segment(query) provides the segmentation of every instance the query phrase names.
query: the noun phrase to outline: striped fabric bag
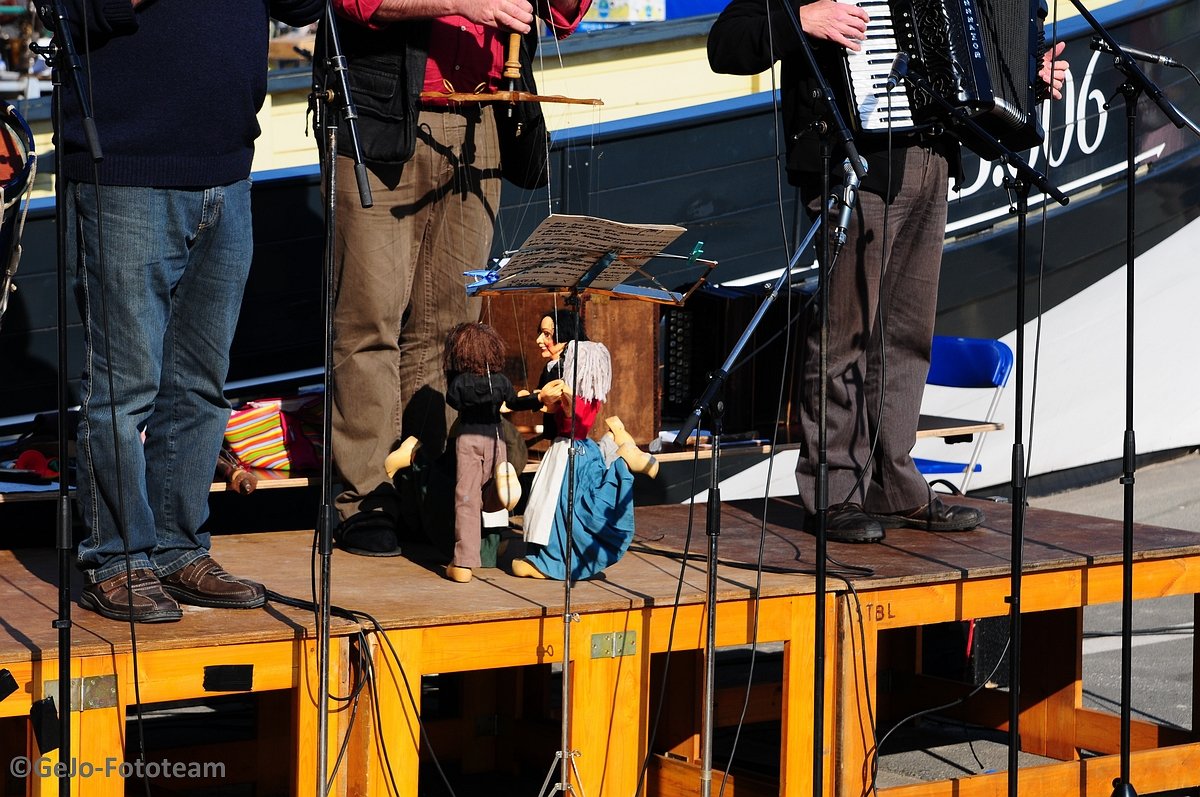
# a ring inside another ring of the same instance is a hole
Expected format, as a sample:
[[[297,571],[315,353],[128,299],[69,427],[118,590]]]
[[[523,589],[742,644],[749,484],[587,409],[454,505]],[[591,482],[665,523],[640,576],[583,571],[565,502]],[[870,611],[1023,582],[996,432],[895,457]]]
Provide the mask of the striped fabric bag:
[[[275,470],[310,470],[319,467],[318,447],[310,433],[315,430],[319,442],[321,398],[302,398],[252,400],[231,413],[225,434],[225,444],[245,467]]]

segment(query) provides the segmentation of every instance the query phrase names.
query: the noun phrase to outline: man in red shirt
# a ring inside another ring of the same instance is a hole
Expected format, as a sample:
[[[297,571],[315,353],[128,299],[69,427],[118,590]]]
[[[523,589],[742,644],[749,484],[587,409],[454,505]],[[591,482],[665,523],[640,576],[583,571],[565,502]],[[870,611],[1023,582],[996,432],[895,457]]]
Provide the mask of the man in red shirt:
[[[418,436],[427,455],[443,451],[447,426],[442,348],[448,332],[460,323],[478,320],[479,300],[466,297],[463,271],[486,264],[500,195],[501,160],[493,104],[456,103],[420,98],[421,92],[484,91],[499,88],[509,34],[528,34],[534,22],[535,8],[526,0],[334,0],[335,10],[348,21],[339,25],[374,203],[370,210],[360,207],[347,135],[341,130],[337,172],[335,253],[334,376],[332,453],[342,489],[335,502],[341,522],[336,536],[342,548],[367,555],[398,555],[399,498],[383,467],[386,456],[405,436]],[[557,37],[566,36],[576,28],[591,0],[541,0],[537,11]]]

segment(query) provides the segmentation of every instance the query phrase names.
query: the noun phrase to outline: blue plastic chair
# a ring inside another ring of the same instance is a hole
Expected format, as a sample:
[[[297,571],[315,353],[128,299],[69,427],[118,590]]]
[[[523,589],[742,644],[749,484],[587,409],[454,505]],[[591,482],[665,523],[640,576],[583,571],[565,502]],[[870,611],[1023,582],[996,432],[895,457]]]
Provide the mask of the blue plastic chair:
[[[998,409],[1003,390],[1013,369],[1014,356],[1008,345],[998,340],[944,336],[934,336],[927,384],[956,388],[975,389],[991,388],[994,392],[984,422],[991,423]],[[918,470],[924,475],[947,475],[962,474],[961,491],[966,493],[972,475],[983,470],[978,462],[985,433],[978,433],[969,462],[965,464],[959,462],[914,458]]]

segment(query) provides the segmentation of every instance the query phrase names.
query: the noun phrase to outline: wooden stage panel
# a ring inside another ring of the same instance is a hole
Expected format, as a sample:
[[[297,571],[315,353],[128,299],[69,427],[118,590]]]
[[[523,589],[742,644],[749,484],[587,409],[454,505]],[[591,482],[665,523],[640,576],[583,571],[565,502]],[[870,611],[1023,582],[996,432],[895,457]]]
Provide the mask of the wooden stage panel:
[[[416,724],[421,676],[435,673],[476,672],[569,662],[574,683],[572,740],[591,751],[580,769],[584,793],[632,795],[648,748],[654,657],[670,649],[695,652],[704,645],[704,507],[696,512],[689,561],[680,565],[687,534],[688,506],[637,508],[637,538],[629,554],[604,575],[573,588],[571,650],[563,652],[562,583],[515,578],[499,570],[479,570],[471,583],[446,581],[434,551],[412,545],[401,558],[372,558],[334,552],[332,566],[333,604],[370,613],[385,630],[397,653],[374,637],[379,717],[386,734],[391,768],[405,795],[415,794],[421,751]],[[941,621],[1003,614],[1008,587],[1011,506],[975,500],[987,515],[983,529],[965,534],[894,530],[877,546],[830,544],[831,557],[871,571],[852,578],[863,611],[862,622],[840,576],[832,571],[826,603],[826,793],[854,797],[862,792],[861,774],[872,736],[863,707],[875,697],[879,633]],[[784,643],[783,683],[756,691],[768,704],[754,707],[758,717],[778,716],[782,726],[780,794],[811,794],[813,623],[813,538],[800,531],[803,515],[792,500],[729,503],[721,507],[718,645],[746,644],[757,628],[758,640]],[[1032,509],[1027,512],[1025,605],[1029,627],[1058,649],[1059,665],[1032,682],[1022,721],[1028,743],[1046,754],[1072,759],[1081,745],[1104,747],[1112,734],[1109,719],[1078,706],[1078,612],[1083,605],[1119,599],[1121,523]],[[292,690],[295,709],[293,780],[303,795],[315,769],[316,700],[312,614],[273,604],[262,610],[242,612],[187,607],[181,623],[138,627],[145,699],[177,700],[202,695],[204,665],[253,663],[256,690]],[[23,689],[0,704],[0,717],[24,717],[52,674],[58,633],[50,626],[57,603],[55,551],[0,551],[0,664],[11,669]],[[312,531],[215,536],[213,553],[231,571],[257,578],[278,594],[309,598]],[[1200,534],[1138,524],[1136,528],[1138,598],[1200,593]],[[76,609],[74,658],[83,673],[116,675],[125,692],[132,678],[127,627]],[[348,759],[349,793],[388,794],[384,761],[372,722],[360,716]],[[1140,767],[1163,761],[1181,762],[1153,780],[1164,787],[1177,782],[1181,766],[1200,754],[1193,741],[1181,747],[1154,749],[1181,738],[1146,724],[1138,727]],[[1110,767],[1104,758],[1053,765],[1028,780],[1070,794]],[[905,794],[991,794],[997,781],[968,780],[906,788]],[[126,711],[123,704],[109,716],[93,715],[96,744],[118,745]],[[347,640],[360,626],[335,619],[338,694],[345,694]],[[593,653],[593,638],[632,633],[628,656]],[[657,783],[685,783],[695,761],[683,761]],[[674,747],[694,751],[686,736],[699,728],[675,727]],[[767,570],[759,583],[753,568],[762,536]],[[684,689],[670,698],[695,705],[696,695]],[[338,734],[346,718],[337,715],[332,730]]]
[[[186,606],[182,622],[138,626],[138,684],[143,704],[168,701],[187,701],[238,693],[267,693],[280,696],[290,708],[291,726],[276,731],[272,754],[284,758],[274,769],[286,775],[282,788],[298,794],[315,793],[318,698],[314,623],[311,613],[271,604],[262,610],[236,611]],[[24,549],[0,552],[0,624],[0,665],[10,670],[20,689],[0,703],[0,717],[21,724],[32,756],[39,753],[26,717],[33,702],[48,696],[57,697],[58,631],[51,625],[56,616],[58,596],[56,551]],[[72,712],[72,758],[82,762],[126,761],[126,726],[134,700],[134,672],[128,624],[100,617],[75,605],[72,610],[72,678],[84,678],[81,689],[86,695],[97,685],[112,698]],[[272,539],[218,537],[213,552],[236,572],[253,575],[272,566],[276,545],[283,545],[290,559],[308,561],[293,537]],[[332,628],[331,683],[336,693],[345,694],[348,681],[346,638],[358,625],[337,619]],[[124,795],[122,778],[97,776],[79,780],[79,794]],[[210,668],[223,665],[237,668],[242,684],[210,682]],[[51,793],[58,787],[53,779],[31,778],[27,784],[29,794]],[[336,733],[343,716],[331,714],[331,751],[336,751]],[[76,602],[84,578],[76,572],[71,579]],[[260,788],[274,789],[280,785],[260,783]]]
[[[910,529],[887,529],[884,542],[868,545],[829,542],[829,556],[852,566],[870,568],[872,575],[852,578],[857,586],[868,582],[873,587],[952,581],[1008,574],[1011,550],[1012,505],[963,497],[953,500],[980,508],[985,513],[982,528],[969,532],[933,533]],[[720,558],[749,565],[756,561],[764,513],[767,521],[764,563],[771,568],[810,572],[814,566],[815,539],[801,531],[804,513],[793,499],[772,499],[765,504],[762,500],[724,503],[721,510]],[[1084,567],[1121,561],[1121,522],[1032,508],[1026,514],[1024,561],[1026,572]],[[1144,524],[1135,524],[1136,558],[1140,560],[1200,554],[1200,534]],[[684,529],[678,516],[685,507],[657,506],[637,509],[639,537],[652,546],[672,551],[683,550]],[[703,512],[699,514],[692,552],[703,553]]]

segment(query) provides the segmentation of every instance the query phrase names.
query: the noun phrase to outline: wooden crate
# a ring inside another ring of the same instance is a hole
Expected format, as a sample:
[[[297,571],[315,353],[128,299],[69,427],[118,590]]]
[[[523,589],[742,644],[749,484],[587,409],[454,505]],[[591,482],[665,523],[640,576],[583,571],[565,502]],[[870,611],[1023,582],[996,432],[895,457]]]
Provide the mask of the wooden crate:
[[[617,414],[639,444],[644,444],[658,435],[661,416],[660,362],[658,340],[659,306],[647,302],[613,299],[606,296],[584,296],[584,323],[589,339],[605,344],[612,356],[613,384],[601,418]],[[509,347],[508,365],[505,372],[517,389],[535,389],[545,363],[536,344],[537,326],[551,308],[565,306],[564,297],[549,295],[509,295],[485,298],[483,320],[496,328]],[[543,421],[535,413],[515,413],[514,423],[528,428]],[[601,420],[592,431],[597,438],[606,431]]]

